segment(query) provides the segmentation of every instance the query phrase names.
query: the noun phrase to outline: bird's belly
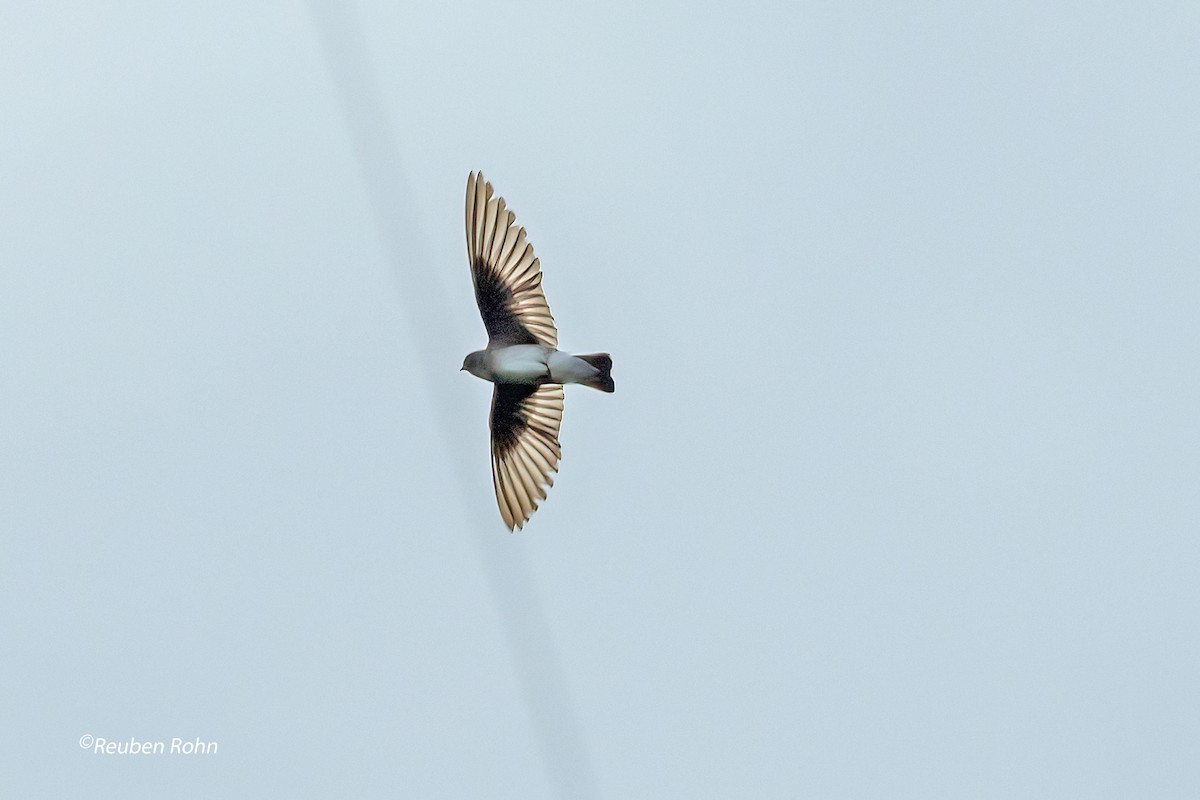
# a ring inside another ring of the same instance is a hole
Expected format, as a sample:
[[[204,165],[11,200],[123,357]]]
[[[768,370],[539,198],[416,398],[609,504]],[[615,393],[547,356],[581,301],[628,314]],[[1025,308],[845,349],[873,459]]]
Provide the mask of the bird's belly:
[[[547,361],[552,382],[565,384],[570,383],[581,383],[596,375],[598,370],[578,357],[559,351],[554,351],[548,355]]]
[[[550,373],[547,364],[547,349],[537,345],[515,345],[491,351],[491,369],[495,381],[500,383],[533,384],[546,381]]]

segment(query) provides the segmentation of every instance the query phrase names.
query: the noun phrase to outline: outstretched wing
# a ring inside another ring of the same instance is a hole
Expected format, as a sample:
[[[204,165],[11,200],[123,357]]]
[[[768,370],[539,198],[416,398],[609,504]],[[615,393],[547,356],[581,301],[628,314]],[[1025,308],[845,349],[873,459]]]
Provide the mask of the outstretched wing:
[[[484,180],[482,173],[471,172],[468,180],[466,194],[466,233],[468,254],[477,301],[490,342],[504,345],[519,344],[539,344],[557,349],[557,330],[541,286],[542,274],[531,244],[527,242],[525,228],[517,228],[515,213],[508,209],[503,198],[495,197],[492,185]]]
[[[530,385],[495,384],[491,411],[491,445],[493,478],[497,502],[502,518],[510,530],[521,528],[537,508],[538,502],[546,497],[545,488],[553,485],[551,473],[556,472],[561,453],[558,436],[562,416],[564,395],[563,386],[558,384]]]

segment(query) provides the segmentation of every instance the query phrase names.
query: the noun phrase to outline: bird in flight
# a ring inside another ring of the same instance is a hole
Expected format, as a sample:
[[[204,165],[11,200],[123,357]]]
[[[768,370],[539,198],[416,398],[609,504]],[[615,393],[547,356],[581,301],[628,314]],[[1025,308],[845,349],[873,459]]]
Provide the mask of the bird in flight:
[[[467,354],[461,369],[494,384],[490,416],[492,476],[499,511],[509,530],[521,529],[544,499],[561,456],[558,434],[563,410],[564,384],[577,383],[610,393],[614,391],[610,354],[571,355],[557,350],[557,330],[541,286],[540,263],[515,216],[480,173],[471,173],[467,181],[465,209],[467,249],[476,299],[489,339],[487,348]]]

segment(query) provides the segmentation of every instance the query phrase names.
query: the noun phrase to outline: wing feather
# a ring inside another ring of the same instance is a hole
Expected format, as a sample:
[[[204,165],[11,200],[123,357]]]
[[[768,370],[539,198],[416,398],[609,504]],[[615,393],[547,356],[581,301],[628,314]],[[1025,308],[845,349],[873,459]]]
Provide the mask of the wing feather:
[[[556,472],[561,453],[558,436],[562,416],[564,392],[559,384],[531,385],[496,384],[494,391],[491,414],[491,446],[493,481],[500,513],[509,529],[520,529],[536,510],[540,501],[546,499],[546,488],[553,485],[552,473]]]
[[[492,345],[537,344],[557,348],[557,330],[542,288],[540,264],[523,228],[517,227],[515,214],[480,173],[471,172],[468,180],[465,207],[467,249],[478,305]]]

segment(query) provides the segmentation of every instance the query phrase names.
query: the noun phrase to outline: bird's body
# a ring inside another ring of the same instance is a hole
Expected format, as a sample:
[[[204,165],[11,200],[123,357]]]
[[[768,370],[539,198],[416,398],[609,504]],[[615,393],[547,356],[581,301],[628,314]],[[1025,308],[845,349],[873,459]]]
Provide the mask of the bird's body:
[[[515,226],[515,217],[480,174],[469,175],[466,199],[466,228],[468,252],[476,298],[489,338],[488,347],[467,356],[461,369],[495,384],[490,420],[493,482],[501,516],[510,529],[522,527],[546,496],[545,487],[550,486],[561,455],[558,434],[563,408],[563,384],[576,383],[607,392],[614,392],[609,354],[572,355],[557,349],[557,330],[541,287],[540,265],[523,229]]]
[[[572,383],[585,384],[596,377],[600,370],[581,357],[568,354],[553,348],[532,344],[523,344],[488,348],[469,355],[465,367],[467,371],[476,376],[495,383],[538,385],[548,383],[565,384]]]

